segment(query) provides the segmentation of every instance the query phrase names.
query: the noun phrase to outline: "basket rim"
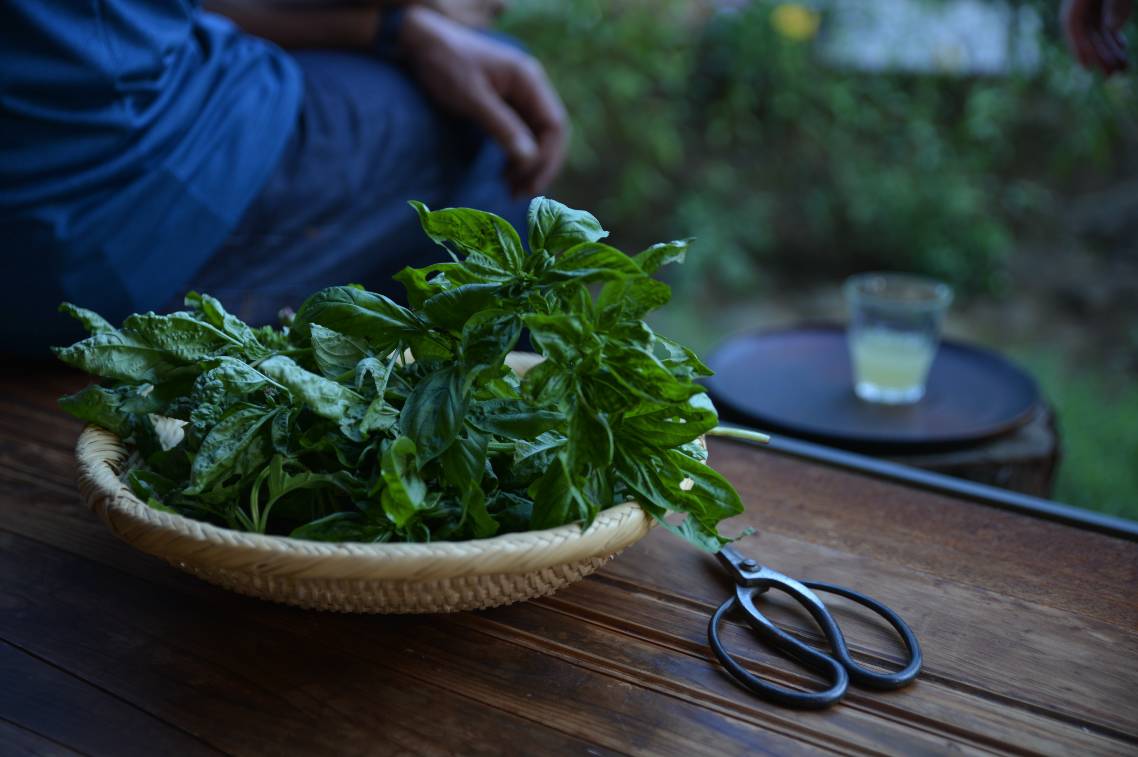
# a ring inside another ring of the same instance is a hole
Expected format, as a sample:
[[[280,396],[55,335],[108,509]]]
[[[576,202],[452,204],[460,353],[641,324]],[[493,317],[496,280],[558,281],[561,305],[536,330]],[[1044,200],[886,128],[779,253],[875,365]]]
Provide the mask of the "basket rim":
[[[114,433],[90,424],[81,433],[76,446],[79,488],[88,504],[119,537],[146,552],[175,563],[315,579],[383,579],[424,580],[507,573],[530,573],[566,563],[618,552],[646,535],[655,522],[637,502],[627,502],[602,510],[588,529],[582,531],[579,521],[550,529],[514,533],[474,540],[419,543],[313,542],[290,537],[242,532],[152,508],[135,496],[119,475],[128,457],[127,447]]]

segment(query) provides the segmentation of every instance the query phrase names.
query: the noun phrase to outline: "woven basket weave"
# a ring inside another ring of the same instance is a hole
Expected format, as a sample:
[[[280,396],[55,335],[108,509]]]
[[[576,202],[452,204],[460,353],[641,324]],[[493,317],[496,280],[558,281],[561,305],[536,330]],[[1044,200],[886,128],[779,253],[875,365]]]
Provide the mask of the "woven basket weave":
[[[363,613],[416,613],[449,612],[491,607],[546,595],[588,575],[647,533],[653,523],[636,503],[626,503],[601,512],[587,532],[572,524],[552,529],[468,541],[407,544],[325,543],[233,531],[151,508],[136,497],[122,479],[129,452],[115,435],[94,426],[84,429],[77,444],[79,488],[85,500],[119,538],[209,582],[240,593],[306,608]]]

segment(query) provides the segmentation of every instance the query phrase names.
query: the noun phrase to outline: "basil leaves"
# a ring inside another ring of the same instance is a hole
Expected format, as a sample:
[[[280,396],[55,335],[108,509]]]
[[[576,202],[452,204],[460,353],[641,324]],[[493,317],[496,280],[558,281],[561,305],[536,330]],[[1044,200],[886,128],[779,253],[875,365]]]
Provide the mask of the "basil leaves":
[[[716,411],[696,379],[710,372],[690,350],[653,332],[640,318],[669,300],[669,288],[651,277],[663,265],[682,260],[688,242],[667,242],[630,256],[603,242],[608,235],[594,216],[539,196],[529,207],[526,249],[517,231],[496,215],[460,207],[436,211],[412,202],[427,236],[448,250],[453,262],[400,272],[411,308],[355,286],[332,287],[309,296],[286,328],[250,328],[207,294],[189,293],[182,313],[132,315],[117,329],[96,314],[68,304],[61,306],[91,331],[91,337],[55,352],[61,360],[106,380],[60,401],[65,411],[124,437],[139,453],[142,462],[127,478],[135,493],[151,506],[236,529],[329,541],[419,541],[468,539],[579,522],[585,527],[604,509],[633,498],[664,526],[701,547],[714,551],[726,542],[717,524],[743,510],[732,485],[703,463],[705,456],[697,440],[717,425]],[[526,333],[544,360],[519,377],[504,362]],[[174,422],[182,429],[176,445],[157,430]]]

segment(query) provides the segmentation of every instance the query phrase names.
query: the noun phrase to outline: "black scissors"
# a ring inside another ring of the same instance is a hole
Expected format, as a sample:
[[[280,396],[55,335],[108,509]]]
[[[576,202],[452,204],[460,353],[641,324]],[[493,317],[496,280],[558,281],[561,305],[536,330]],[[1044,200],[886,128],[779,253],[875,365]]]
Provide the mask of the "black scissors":
[[[761,697],[778,704],[801,709],[818,709],[828,707],[842,698],[851,682],[861,687],[880,690],[899,689],[915,679],[922,665],[922,656],[918,640],[909,626],[892,610],[875,599],[843,587],[821,582],[795,580],[745,557],[730,547],[725,547],[716,555],[735,580],[735,593],[720,605],[711,618],[708,629],[710,645],[718,659],[732,676],[744,686]],[[812,590],[839,595],[867,607],[885,619],[900,635],[908,652],[908,662],[900,671],[889,673],[871,671],[856,664],[851,657],[841,630],[826,606]],[[725,615],[736,606],[742,607],[752,628],[765,641],[781,653],[822,675],[832,684],[824,691],[799,691],[763,681],[745,669],[725,649],[719,637],[719,627]],[[804,644],[775,625],[759,611],[755,604],[757,596],[773,588],[783,591],[805,608],[817,622],[830,646],[831,655]]]

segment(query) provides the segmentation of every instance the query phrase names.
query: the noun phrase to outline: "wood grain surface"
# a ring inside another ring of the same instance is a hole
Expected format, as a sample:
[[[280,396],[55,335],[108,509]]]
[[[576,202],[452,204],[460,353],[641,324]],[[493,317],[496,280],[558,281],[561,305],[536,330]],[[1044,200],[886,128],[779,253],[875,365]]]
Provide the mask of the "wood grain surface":
[[[302,611],[232,595],[179,573],[115,540],[81,504],[74,487],[73,446],[81,426],[57,410],[55,398],[86,383],[81,376],[47,367],[0,379],[0,754],[560,754],[964,753],[1138,754],[1138,544],[727,442],[712,442],[714,465],[737,485],[749,510],[728,528],[756,527],[739,549],[791,576],[844,583],[879,597],[911,622],[925,648],[926,670],[913,687],[894,693],[852,691],[841,704],[825,712],[793,712],[755,700],[723,673],[706,648],[706,619],[731,588],[713,558],[658,530],[594,576],[549,598],[484,612],[437,616],[346,616]],[[857,659],[888,667],[901,659],[900,642],[857,610],[834,603]],[[741,625],[732,624],[725,637],[756,672],[781,682],[811,685],[811,677],[764,651]],[[805,617],[774,598],[765,605],[788,628],[807,640],[818,637]]]

